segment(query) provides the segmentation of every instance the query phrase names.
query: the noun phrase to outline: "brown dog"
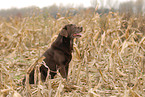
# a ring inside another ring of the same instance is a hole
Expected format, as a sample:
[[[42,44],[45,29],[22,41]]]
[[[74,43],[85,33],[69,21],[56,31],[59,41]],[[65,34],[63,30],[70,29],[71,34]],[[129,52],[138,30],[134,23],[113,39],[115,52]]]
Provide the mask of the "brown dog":
[[[57,38],[52,44],[51,47],[41,56],[45,56],[45,57],[44,61],[49,68],[50,70],[51,79],[53,79],[56,74],[57,74],[56,72],[58,69],[60,73],[63,78],[67,78],[68,72],[69,64],[72,58],[73,43],[73,39],[78,37],[82,37],[81,36],[80,32],[84,29],[81,27],[77,27],[76,25],[72,24],[68,24],[67,26],[66,24],[59,34]],[[43,65],[40,67],[41,79],[44,82],[46,80],[48,68],[45,68],[47,67]],[[29,77],[29,82],[30,84],[34,84],[34,69],[33,69],[30,74]],[[25,83],[25,79],[24,77],[23,84]]]

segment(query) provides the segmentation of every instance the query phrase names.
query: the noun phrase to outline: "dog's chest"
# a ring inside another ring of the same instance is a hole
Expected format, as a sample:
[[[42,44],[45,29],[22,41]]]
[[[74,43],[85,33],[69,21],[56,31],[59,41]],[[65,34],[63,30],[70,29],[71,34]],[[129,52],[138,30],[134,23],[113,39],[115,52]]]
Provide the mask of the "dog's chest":
[[[72,57],[71,53],[70,55],[66,54],[68,55],[65,55],[65,63],[68,64],[69,64],[70,60],[71,62]]]

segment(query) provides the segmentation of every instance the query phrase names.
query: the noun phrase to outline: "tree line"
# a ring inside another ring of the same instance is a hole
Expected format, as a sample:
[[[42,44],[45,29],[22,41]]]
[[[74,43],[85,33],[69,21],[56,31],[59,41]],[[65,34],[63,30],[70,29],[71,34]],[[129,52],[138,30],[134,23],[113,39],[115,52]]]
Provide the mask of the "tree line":
[[[101,6],[97,8],[97,10],[95,9],[98,3],[98,0],[91,0],[91,2],[92,6],[88,8],[83,7],[83,6],[84,5],[73,8],[72,6],[60,6],[54,5],[56,4],[47,7],[41,8],[40,8],[36,6],[32,6],[24,8],[19,8],[21,9],[16,8],[6,9],[0,10],[0,17],[20,17],[31,16],[35,14],[39,15],[40,14],[44,16],[44,17],[48,17],[48,15],[50,15],[55,18],[57,18],[58,14],[62,16],[72,16],[78,13],[80,14],[86,12],[92,13],[96,12],[100,14],[105,14],[109,12],[109,11],[118,12],[121,14],[126,14],[124,15],[130,16],[134,15],[136,16],[140,15],[144,15],[145,11],[145,7],[142,5],[145,5],[145,4],[144,0],[137,0],[136,2],[130,1],[121,3],[117,5],[117,2],[115,2],[115,5],[111,5],[111,0],[108,0],[106,5],[102,4],[104,3],[103,0],[100,0]]]

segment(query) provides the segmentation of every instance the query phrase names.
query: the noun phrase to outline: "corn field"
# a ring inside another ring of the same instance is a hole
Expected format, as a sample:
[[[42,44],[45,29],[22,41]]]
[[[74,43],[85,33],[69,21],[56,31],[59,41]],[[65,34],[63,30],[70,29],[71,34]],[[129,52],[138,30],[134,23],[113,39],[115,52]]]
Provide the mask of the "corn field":
[[[145,17],[141,16],[139,18],[133,17],[126,19],[122,16],[117,13],[110,12],[109,14],[101,16],[97,13],[92,15],[83,15],[79,14],[74,16],[68,17],[63,17],[59,16],[57,20],[49,16],[46,18],[40,15],[35,15],[30,17],[16,18],[10,18],[9,21],[4,18],[0,18],[0,97],[145,97]],[[47,79],[47,81],[43,83],[41,82],[37,84],[24,86],[22,85],[22,81],[30,65],[34,63],[50,46],[51,44],[56,38],[59,32],[64,25],[70,23],[72,23],[83,27],[82,37],[74,40],[74,46],[73,57],[69,67],[68,80],[63,79],[58,72],[56,79]]]

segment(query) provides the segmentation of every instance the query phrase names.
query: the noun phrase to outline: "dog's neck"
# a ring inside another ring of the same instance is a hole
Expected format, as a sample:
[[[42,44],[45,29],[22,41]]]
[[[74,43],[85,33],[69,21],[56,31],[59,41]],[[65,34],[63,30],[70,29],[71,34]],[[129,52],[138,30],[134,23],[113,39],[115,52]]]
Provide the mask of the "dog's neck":
[[[68,54],[71,54],[73,50],[73,39],[68,37],[67,38],[63,36],[59,35],[58,35],[57,39],[52,43],[51,47],[62,50],[64,52]]]

